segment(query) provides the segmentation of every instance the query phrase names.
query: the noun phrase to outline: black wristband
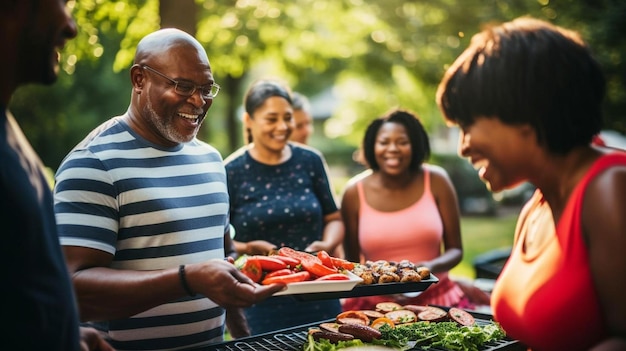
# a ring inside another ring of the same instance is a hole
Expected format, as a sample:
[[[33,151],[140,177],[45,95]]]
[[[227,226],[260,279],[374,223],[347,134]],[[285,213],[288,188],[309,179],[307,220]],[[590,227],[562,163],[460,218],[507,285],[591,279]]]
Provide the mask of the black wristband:
[[[179,268],[179,278],[182,286],[189,296],[193,296],[192,297],[196,295],[191,289],[188,284],[186,277],[185,270],[185,265],[180,265]]]

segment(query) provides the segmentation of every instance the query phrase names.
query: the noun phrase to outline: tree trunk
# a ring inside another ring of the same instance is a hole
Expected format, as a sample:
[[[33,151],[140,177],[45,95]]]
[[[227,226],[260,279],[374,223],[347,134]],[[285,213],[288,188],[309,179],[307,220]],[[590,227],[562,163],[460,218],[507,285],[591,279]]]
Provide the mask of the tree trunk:
[[[161,28],[174,27],[182,30],[194,36],[196,35],[198,18],[198,9],[195,0],[160,0],[159,8],[161,20]],[[227,128],[229,148],[228,154],[237,149],[243,136],[243,132],[241,131],[237,122],[237,109],[239,105],[238,94],[242,79],[233,77],[229,75],[224,82],[220,82],[222,89],[220,96],[227,97],[228,101],[227,112]]]
[[[241,76],[238,78],[228,75],[223,87],[228,97],[227,116],[227,129],[229,140],[230,153],[238,149],[240,137],[243,139],[243,132],[239,127],[237,121],[237,109],[239,105],[238,94],[242,80]],[[242,143],[246,144],[245,139]]]
[[[159,8],[161,20],[161,28],[174,27],[182,30],[194,36],[195,36],[197,28],[197,16],[198,12],[195,0],[160,0]]]

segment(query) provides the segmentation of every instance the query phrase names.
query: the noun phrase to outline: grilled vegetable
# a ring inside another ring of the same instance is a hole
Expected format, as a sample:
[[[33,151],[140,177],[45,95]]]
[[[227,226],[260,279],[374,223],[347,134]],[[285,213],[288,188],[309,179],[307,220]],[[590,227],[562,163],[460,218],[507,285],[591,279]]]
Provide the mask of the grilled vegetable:
[[[302,260],[301,262],[303,269],[309,272],[312,276],[320,277],[336,273],[338,273],[337,269],[328,267],[322,264],[319,260],[315,261],[311,260]]]
[[[409,323],[415,322],[417,319],[417,315],[413,312],[409,310],[396,310],[385,313],[385,317],[391,320],[396,324],[400,324]]]
[[[312,261],[321,263],[321,261],[315,256],[311,254],[306,252],[300,251],[287,247],[281,247],[278,251],[278,255],[294,258],[300,260],[300,264],[304,261]]]
[[[419,319],[423,321],[438,322],[446,320],[448,315],[446,311],[440,308],[431,306],[427,306],[427,307],[424,311],[420,312],[417,316]]]
[[[384,325],[387,325],[392,328],[395,327],[395,323],[390,319],[386,317],[380,317],[376,319],[370,324],[370,328],[371,327],[378,330],[379,329]]]
[[[394,302],[381,302],[377,304],[376,305],[376,310],[380,312],[385,313],[396,310],[401,310],[402,308],[403,307],[399,304]]]
[[[334,332],[338,332],[339,331],[338,329],[340,324],[331,322],[325,322],[327,323],[322,323],[318,326],[323,330]]]
[[[287,268],[283,269],[281,269],[274,271],[266,273],[263,279],[267,279],[272,277],[288,275],[295,273],[297,273]]]
[[[261,266],[264,271],[274,271],[287,268],[287,264],[283,261],[277,258],[271,257],[272,256],[254,255],[256,256],[251,256],[256,259],[260,262]]]
[[[302,271],[300,272],[294,273],[286,275],[275,276],[268,278],[264,279],[261,284],[263,285],[267,285],[275,283],[283,283],[287,284],[290,283],[301,282],[309,279],[311,274],[307,271]]]
[[[467,326],[471,326],[475,324],[475,320],[474,318],[471,314],[466,311],[459,308],[453,307],[448,310],[448,315],[451,320],[456,322],[461,325]]]
[[[351,278],[346,275],[342,273],[332,273],[315,279],[315,281],[333,281],[348,280]]]
[[[336,319],[338,323],[343,324],[356,324],[369,325],[369,317],[364,313],[360,311],[346,311],[339,314]]]
[[[331,257],[331,260],[334,266],[338,268],[346,269],[347,270],[351,270],[355,268],[355,263],[351,262],[347,260],[335,257]]]
[[[263,272],[262,270],[261,263],[253,256],[249,256],[245,255],[238,258],[235,262],[235,266],[244,274],[256,283],[257,283],[261,280]]]
[[[300,264],[300,260],[296,258],[292,257],[285,256],[279,255],[272,255],[268,257],[279,259],[284,262],[288,265],[288,268],[294,269]]]
[[[378,318],[384,317],[384,314],[378,311],[370,310],[362,310],[361,312],[368,316],[370,320],[374,320]]]
[[[333,263],[331,257],[326,251],[322,250],[317,252],[317,257],[322,263],[324,265],[327,267],[334,269],[336,268]]]
[[[381,336],[381,332],[374,328],[361,324],[341,324],[338,329],[340,333],[344,333],[349,334],[365,342],[370,342],[374,339],[379,339]]]
[[[404,309],[409,310],[417,314],[424,311],[428,309],[428,306],[422,305],[417,305],[409,304],[403,306]]]

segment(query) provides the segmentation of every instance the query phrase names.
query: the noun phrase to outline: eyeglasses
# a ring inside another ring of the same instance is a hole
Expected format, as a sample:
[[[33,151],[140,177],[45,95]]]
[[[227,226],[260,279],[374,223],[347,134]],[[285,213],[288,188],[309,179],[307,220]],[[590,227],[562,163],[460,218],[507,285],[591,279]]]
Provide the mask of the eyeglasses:
[[[168,80],[174,84],[174,91],[178,94],[184,96],[191,96],[195,93],[198,88],[201,93],[201,96],[205,99],[212,99],[216,97],[221,87],[218,84],[214,83],[210,85],[201,86],[197,86],[193,84],[185,82],[181,82],[173,79],[158,71],[152,68],[147,65],[142,65],[142,68],[147,69],[152,72]]]

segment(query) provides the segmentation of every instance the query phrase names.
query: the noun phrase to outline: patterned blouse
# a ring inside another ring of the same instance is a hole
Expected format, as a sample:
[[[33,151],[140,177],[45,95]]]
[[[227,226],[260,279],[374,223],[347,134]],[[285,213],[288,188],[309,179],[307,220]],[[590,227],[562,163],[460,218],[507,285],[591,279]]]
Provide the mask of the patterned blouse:
[[[286,246],[303,251],[311,242],[322,239],[324,224],[323,217],[338,210],[329,181],[326,162],[321,154],[313,148],[289,143],[292,153],[290,160],[278,165],[265,165],[253,159],[245,147],[225,159],[230,199],[231,223],[236,231],[236,240],[243,242],[254,240],[265,240],[274,244],[278,247]]]

